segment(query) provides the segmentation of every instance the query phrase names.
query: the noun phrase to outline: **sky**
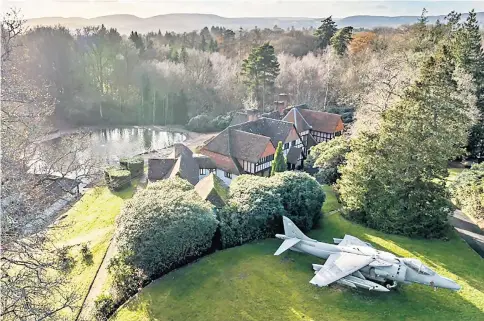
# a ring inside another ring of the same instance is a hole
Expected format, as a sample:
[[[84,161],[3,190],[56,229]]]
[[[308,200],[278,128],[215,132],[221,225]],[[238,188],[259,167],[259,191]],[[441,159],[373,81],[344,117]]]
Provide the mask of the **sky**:
[[[366,1],[294,0],[178,0],[2,0],[2,11],[13,6],[20,9],[25,19],[40,17],[80,17],[89,18],[113,14],[130,14],[142,17],[149,17],[162,14],[175,13],[197,13],[214,14],[226,17],[304,17],[317,18],[332,15],[337,18],[355,15],[383,15],[387,16],[410,15],[419,15],[424,7],[428,10],[428,15],[439,15],[446,14],[453,10],[460,12],[466,12],[472,9],[479,11],[484,11],[484,1],[415,1],[398,1],[394,0],[378,1]]]

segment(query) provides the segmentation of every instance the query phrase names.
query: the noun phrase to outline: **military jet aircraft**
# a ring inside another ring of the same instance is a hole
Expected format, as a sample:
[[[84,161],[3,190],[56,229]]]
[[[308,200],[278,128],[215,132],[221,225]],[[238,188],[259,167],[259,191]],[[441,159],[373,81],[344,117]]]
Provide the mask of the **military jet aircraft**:
[[[285,240],[273,255],[279,255],[289,249],[293,251],[310,254],[327,260],[324,265],[312,264],[315,274],[310,283],[320,287],[330,285],[334,282],[354,288],[361,288],[373,291],[387,292],[397,286],[397,281],[405,284],[416,283],[427,285],[437,288],[444,288],[458,291],[461,287],[452,280],[439,275],[417,259],[411,258],[400,258],[388,252],[377,250],[370,244],[348,234],[342,239],[334,239],[335,244],[331,244],[319,242],[304,235],[294,223],[288,217],[283,217],[284,235],[276,234],[277,238]]]

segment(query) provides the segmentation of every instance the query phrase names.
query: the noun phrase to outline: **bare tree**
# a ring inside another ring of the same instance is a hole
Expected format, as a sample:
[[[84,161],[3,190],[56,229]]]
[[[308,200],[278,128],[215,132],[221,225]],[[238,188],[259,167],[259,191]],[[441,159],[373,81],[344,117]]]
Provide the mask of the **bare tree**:
[[[49,118],[53,114],[55,102],[49,95],[46,87],[33,80],[22,71],[23,56],[21,40],[24,25],[17,11],[9,11],[2,20],[1,113],[1,193],[1,255],[0,259],[1,279],[0,317],[4,320],[42,320],[56,318],[61,311],[74,308],[78,301],[77,294],[70,287],[65,272],[65,251],[56,247],[51,228],[44,228],[52,222],[52,217],[47,217],[46,212],[56,196],[71,195],[74,200],[78,195],[77,182],[91,177],[96,167],[93,160],[81,153],[85,149],[80,140],[68,139],[63,144],[64,148],[49,148],[40,139],[50,131]],[[66,180],[74,184],[65,184]],[[50,194],[54,188],[55,195]]]

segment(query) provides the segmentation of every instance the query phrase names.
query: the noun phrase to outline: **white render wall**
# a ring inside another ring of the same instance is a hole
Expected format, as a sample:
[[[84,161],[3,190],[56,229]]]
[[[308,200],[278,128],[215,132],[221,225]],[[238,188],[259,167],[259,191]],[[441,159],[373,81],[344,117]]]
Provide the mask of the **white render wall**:
[[[225,171],[218,169],[216,170],[216,174],[228,187],[232,181],[234,179],[238,176],[234,174],[232,174],[232,179],[225,177]]]

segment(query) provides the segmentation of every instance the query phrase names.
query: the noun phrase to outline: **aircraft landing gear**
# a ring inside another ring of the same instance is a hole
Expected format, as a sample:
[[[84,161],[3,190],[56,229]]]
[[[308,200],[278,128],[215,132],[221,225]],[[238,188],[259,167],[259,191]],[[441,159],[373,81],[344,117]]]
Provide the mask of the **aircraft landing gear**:
[[[396,287],[397,286],[397,282],[395,281],[386,281],[384,284],[384,285],[387,289],[391,289]]]

